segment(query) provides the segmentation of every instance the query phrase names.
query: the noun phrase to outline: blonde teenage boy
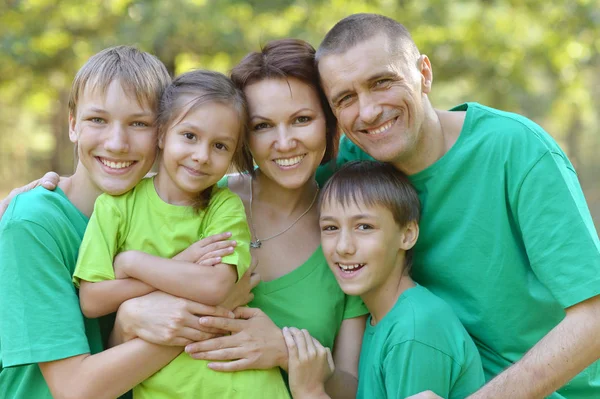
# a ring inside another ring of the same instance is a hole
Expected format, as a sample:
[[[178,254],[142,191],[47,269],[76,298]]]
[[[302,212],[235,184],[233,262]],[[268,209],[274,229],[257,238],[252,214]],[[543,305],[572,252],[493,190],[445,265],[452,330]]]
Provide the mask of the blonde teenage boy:
[[[177,347],[162,347],[137,339],[103,352],[98,320],[82,317],[76,291],[71,282],[79,247],[96,198],[103,192],[118,195],[130,190],[149,170],[154,162],[156,150],[156,113],[159,99],[170,78],[163,64],[155,57],[131,47],[121,46],[104,50],[90,58],[77,74],[73,83],[69,105],[69,137],[77,147],[78,161],[75,174],[61,181],[54,192],[40,187],[19,195],[12,200],[0,223],[0,386],[0,398],[114,398],[124,393],[165,365],[182,350]],[[208,309],[197,309],[198,313],[212,311]]]

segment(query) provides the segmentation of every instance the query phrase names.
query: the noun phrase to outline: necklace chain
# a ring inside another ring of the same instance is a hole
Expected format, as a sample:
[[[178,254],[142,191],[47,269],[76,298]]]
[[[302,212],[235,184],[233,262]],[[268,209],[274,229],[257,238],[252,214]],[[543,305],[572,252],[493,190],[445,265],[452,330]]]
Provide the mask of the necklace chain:
[[[315,194],[308,208],[286,228],[280,232],[263,239],[258,238],[253,222],[253,181],[251,178],[250,181],[250,227],[255,238],[254,240],[251,240],[250,245],[251,248],[261,248],[263,242],[267,241],[271,239],[279,236],[283,234],[289,230],[304,216],[311,210],[317,198],[319,190],[318,186],[315,181],[315,184],[317,187]]]

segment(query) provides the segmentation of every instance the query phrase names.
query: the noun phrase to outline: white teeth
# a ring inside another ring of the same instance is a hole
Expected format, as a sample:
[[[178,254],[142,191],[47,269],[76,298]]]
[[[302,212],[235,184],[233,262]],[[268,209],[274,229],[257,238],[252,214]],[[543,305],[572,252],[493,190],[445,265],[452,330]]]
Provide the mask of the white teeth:
[[[372,129],[372,130],[367,129],[367,134],[378,134],[383,132],[390,128],[393,124],[395,120],[394,118],[393,120],[391,120],[382,126],[376,129]]]
[[[303,159],[305,155],[300,155],[295,157],[289,158],[283,158],[275,159],[274,161],[280,166],[292,166],[297,164]]]
[[[126,168],[132,165],[133,163],[132,161],[118,162],[114,162],[110,161],[100,158],[100,160],[104,165],[109,167],[113,169],[119,169]]]
[[[344,271],[350,271],[358,269],[364,266],[364,264],[363,263],[353,264],[346,265],[338,263],[338,266]]]

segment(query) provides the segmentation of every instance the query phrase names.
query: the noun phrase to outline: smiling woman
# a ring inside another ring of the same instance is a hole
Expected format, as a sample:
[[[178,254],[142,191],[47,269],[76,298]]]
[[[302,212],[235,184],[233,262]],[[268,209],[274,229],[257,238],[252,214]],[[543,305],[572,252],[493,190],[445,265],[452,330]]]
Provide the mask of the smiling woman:
[[[288,369],[288,351],[280,328],[293,325],[318,341],[318,347],[332,348],[336,367],[333,377],[327,381],[327,393],[334,397],[354,397],[356,393],[358,360],[366,310],[360,299],[347,296],[340,289],[324,258],[319,239],[318,213],[315,206],[318,189],[314,179],[318,166],[332,158],[337,138],[335,120],[318,85],[318,77],[314,62],[314,50],[308,43],[298,40],[287,39],[271,42],[260,52],[250,53],[232,71],[233,82],[246,93],[249,109],[248,165],[254,160],[258,168],[246,168],[246,173],[229,177],[222,182],[242,198],[253,235],[252,259],[262,280],[254,290],[254,299],[249,305],[251,309],[237,309],[239,320],[201,318],[202,324],[232,331],[232,335],[189,345],[186,350],[196,358],[212,360],[235,360],[229,363],[213,362],[208,366],[216,370],[234,370],[278,366]],[[292,386],[292,393],[299,396],[306,386]]]

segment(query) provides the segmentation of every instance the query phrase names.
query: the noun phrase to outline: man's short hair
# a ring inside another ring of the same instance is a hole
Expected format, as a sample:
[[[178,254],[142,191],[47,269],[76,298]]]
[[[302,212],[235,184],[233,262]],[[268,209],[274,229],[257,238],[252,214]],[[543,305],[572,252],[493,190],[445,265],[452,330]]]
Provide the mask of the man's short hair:
[[[348,16],[337,23],[326,35],[318,49],[316,55],[317,64],[324,57],[331,54],[341,54],[360,43],[380,34],[384,34],[389,38],[400,54],[405,55],[407,60],[416,59],[420,56],[419,51],[407,29],[400,23],[390,18],[378,14],[361,13]]]
[[[76,115],[78,100],[88,86],[93,90],[99,89],[103,94],[114,80],[119,80],[124,91],[137,100],[139,104],[147,105],[157,112],[160,98],[171,79],[165,65],[156,57],[131,46],[118,46],[105,49],[94,55],[85,63],[77,73],[72,85],[68,106],[70,115]]]
[[[409,222],[419,223],[421,208],[419,197],[414,187],[406,175],[395,168],[392,164],[376,161],[353,161],[346,164],[329,179],[321,191],[318,206],[320,210],[323,203],[337,203],[343,207],[353,204],[371,206],[382,206],[391,212],[397,225],[404,228]],[[412,248],[406,252],[406,260],[405,269],[408,274],[412,266]]]

